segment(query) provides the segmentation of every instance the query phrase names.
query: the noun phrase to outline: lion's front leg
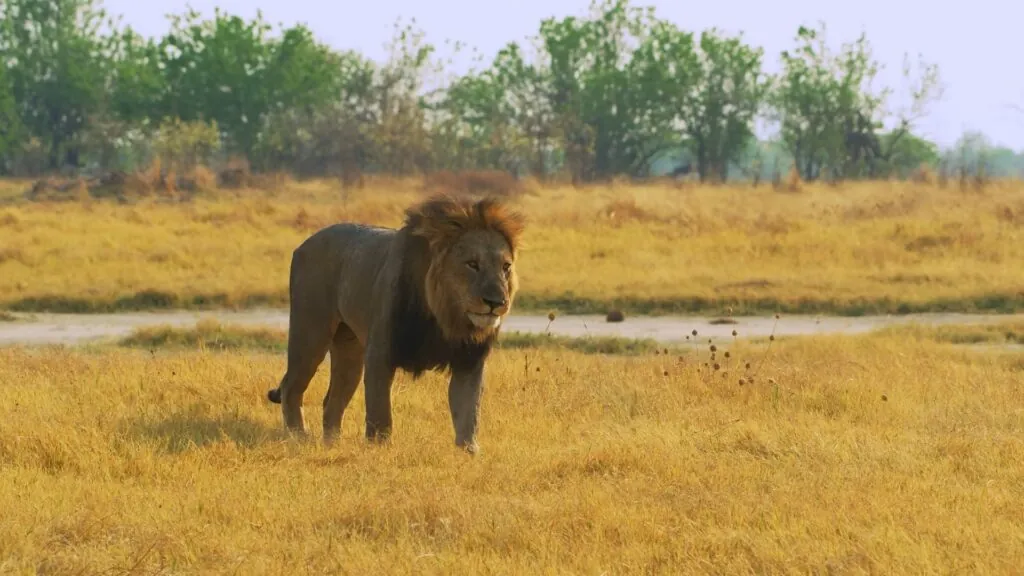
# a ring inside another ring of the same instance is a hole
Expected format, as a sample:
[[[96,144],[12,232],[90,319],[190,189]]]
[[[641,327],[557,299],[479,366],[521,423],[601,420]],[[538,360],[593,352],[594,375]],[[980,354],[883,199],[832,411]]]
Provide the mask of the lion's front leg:
[[[478,451],[476,436],[478,424],[478,416],[483,384],[484,361],[480,361],[474,366],[467,368],[453,368],[449,385],[448,396],[450,410],[455,433],[455,442],[457,446],[465,449],[472,454]]]
[[[379,348],[372,345],[368,347],[365,361],[364,388],[366,408],[366,436],[369,441],[383,441],[389,438],[392,428],[391,387],[396,369],[391,364],[386,354],[379,352]]]

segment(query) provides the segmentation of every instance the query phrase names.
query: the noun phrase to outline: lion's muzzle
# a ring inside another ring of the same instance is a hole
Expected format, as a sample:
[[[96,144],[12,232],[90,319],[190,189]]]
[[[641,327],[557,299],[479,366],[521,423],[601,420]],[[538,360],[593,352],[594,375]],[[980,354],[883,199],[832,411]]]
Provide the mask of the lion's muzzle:
[[[480,314],[470,312],[468,316],[471,322],[476,328],[480,329],[497,328],[500,324],[502,320],[502,316],[497,314]]]
[[[498,297],[486,297],[482,297],[483,302],[490,307],[492,314],[503,314],[508,304],[507,300],[504,296]]]

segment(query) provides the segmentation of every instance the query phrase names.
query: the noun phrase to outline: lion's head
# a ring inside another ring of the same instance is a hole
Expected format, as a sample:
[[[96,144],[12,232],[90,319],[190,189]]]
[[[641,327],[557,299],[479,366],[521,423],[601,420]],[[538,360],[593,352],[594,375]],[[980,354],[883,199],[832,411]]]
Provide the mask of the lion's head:
[[[510,310],[518,287],[518,280],[515,268],[520,236],[524,225],[522,216],[493,199],[473,200],[446,197],[435,197],[406,211],[406,226],[413,235],[425,239],[429,247],[429,260],[423,285],[425,301],[446,339],[453,341],[468,340],[482,342],[495,333]]]

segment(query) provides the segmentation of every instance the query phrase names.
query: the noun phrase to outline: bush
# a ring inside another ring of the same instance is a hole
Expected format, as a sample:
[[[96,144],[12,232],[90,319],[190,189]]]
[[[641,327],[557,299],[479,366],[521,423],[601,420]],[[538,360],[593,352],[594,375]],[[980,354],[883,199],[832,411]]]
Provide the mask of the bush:
[[[217,181],[220,187],[228,189],[237,189],[249,187],[251,176],[250,163],[244,158],[232,157],[220,171],[217,177]]]
[[[216,122],[189,121],[184,122],[176,118],[162,122],[157,132],[153,146],[155,153],[167,170],[186,172],[201,164],[209,165],[213,164],[214,156],[221,148],[220,134]]]

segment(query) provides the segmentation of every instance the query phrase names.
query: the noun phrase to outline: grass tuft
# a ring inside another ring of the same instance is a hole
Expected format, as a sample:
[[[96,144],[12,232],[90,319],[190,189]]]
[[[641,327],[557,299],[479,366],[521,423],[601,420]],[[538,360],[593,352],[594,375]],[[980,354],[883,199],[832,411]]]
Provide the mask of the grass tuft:
[[[496,346],[501,349],[529,349],[562,350],[571,351],[583,354],[636,355],[642,355],[656,353],[664,347],[653,339],[636,339],[611,336],[569,337],[554,335],[548,333],[536,334],[511,332],[502,334]]]
[[[268,328],[233,325],[226,325],[214,320],[201,320],[192,328],[176,328],[165,325],[137,328],[130,335],[119,342],[121,346],[151,350],[158,349],[201,349],[221,351],[228,350],[242,350],[276,352],[284,352],[287,348],[287,331]]]

